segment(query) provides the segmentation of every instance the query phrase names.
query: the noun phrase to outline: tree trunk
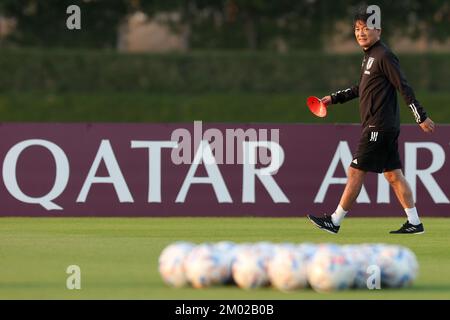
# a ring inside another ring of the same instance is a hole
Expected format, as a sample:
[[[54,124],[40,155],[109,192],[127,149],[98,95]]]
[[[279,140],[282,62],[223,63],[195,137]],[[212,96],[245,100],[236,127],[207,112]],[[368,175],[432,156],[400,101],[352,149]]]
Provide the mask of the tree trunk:
[[[187,51],[189,50],[191,46],[191,42],[192,28],[191,26],[194,19],[194,13],[192,13],[196,10],[195,5],[196,4],[190,1],[185,1],[182,7],[182,16],[181,25],[182,23],[181,30],[181,36],[183,44],[184,49]]]
[[[183,45],[184,50],[187,51],[190,49],[191,30],[191,26],[187,23],[189,22],[185,22],[185,23],[182,27],[181,37]]]
[[[247,40],[247,45],[249,49],[254,50],[258,49],[258,40],[259,42],[258,35],[257,20],[255,16],[250,13],[245,14],[244,30]]]

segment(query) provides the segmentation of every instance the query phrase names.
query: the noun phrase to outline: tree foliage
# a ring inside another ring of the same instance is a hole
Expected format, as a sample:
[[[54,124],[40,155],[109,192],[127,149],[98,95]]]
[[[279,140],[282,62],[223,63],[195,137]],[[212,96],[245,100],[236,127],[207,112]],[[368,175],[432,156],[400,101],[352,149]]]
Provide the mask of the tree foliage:
[[[127,0],[122,1],[94,0],[90,1],[72,0],[2,0],[0,3],[0,14],[10,17],[14,17],[17,21],[17,28],[9,40],[14,43],[27,46],[52,47],[88,47],[95,48],[114,47],[117,39],[117,28],[119,23],[129,9],[129,4]],[[81,10],[81,30],[68,30],[66,26],[66,21],[69,16],[66,12],[68,6],[73,5],[78,5]]]
[[[87,47],[112,47],[116,46],[118,25],[132,12],[139,10],[152,17],[165,12],[178,12],[179,19],[166,22],[177,31],[187,31],[190,47],[197,49],[287,49],[324,48],[328,41],[336,32],[336,23],[340,21],[351,25],[353,13],[359,9],[367,7],[367,3],[356,0],[337,0],[333,1],[317,0],[145,0],[25,0],[1,0],[0,5],[0,14],[15,17],[18,22],[18,28],[9,40],[19,44],[41,46]],[[425,36],[429,40],[447,40],[450,21],[450,3],[445,0],[400,0],[396,1],[380,0],[376,4],[380,6],[384,39],[394,35],[413,37]],[[69,31],[65,26],[67,5],[78,4],[82,10],[82,31]],[[350,28],[347,36],[352,37]]]

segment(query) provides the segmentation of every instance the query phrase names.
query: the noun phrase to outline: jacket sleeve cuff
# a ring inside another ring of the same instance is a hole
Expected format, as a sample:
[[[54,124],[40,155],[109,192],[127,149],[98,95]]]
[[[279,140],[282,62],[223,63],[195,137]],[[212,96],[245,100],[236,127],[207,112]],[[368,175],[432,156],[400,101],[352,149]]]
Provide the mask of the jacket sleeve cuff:
[[[331,96],[331,104],[335,104],[338,103],[336,94],[334,93],[333,93],[329,96]]]
[[[428,117],[426,114],[424,117],[423,115],[418,123],[419,124],[423,123]]]

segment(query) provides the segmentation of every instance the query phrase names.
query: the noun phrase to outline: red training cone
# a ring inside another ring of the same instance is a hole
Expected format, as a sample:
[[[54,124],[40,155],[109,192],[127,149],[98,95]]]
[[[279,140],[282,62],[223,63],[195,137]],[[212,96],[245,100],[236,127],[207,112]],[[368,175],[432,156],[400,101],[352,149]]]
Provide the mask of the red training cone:
[[[309,98],[308,96],[306,103],[310,110],[313,114],[319,117],[325,117],[327,114],[327,106],[318,98],[314,96],[310,96]]]

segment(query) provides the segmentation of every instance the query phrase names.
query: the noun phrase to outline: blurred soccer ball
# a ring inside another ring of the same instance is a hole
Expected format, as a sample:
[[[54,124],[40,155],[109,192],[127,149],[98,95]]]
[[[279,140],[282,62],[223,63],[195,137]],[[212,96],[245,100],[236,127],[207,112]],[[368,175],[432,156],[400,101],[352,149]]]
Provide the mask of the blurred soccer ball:
[[[318,249],[318,247],[316,244],[310,243],[303,243],[296,246],[297,250],[299,250],[305,257],[307,261],[307,262],[311,261]]]
[[[186,277],[191,285],[195,288],[202,288],[214,285],[221,284],[224,280],[230,278],[230,261],[224,258],[220,251],[216,250],[213,245],[207,244],[202,244],[191,250],[191,251],[185,260],[184,266],[185,264]]]
[[[262,258],[267,270],[267,264],[273,257],[276,251],[277,246],[273,243],[269,242],[258,242],[254,244],[253,243],[252,248],[255,252],[258,255]]]
[[[239,287],[246,289],[252,289],[268,285],[269,281],[267,270],[267,256],[261,254],[258,249],[252,246],[240,248],[232,265],[232,275],[235,282]]]
[[[269,242],[247,243],[238,245],[228,240],[213,244],[206,243],[197,246],[188,242],[177,242],[166,247],[161,253],[159,260],[159,271],[164,282],[171,286],[180,287],[189,283],[197,289],[219,284],[234,283],[243,289],[251,289],[265,286],[271,283],[276,288],[283,291],[288,291],[307,287],[309,285],[318,292],[327,292],[345,289],[352,287],[373,289],[372,285],[381,283],[382,287],[402,288],[411,285],[418,275],[418,265],[416,257],[412,251],[402,246],[379,244],[368,244],[340,246],[331,243],[317,244],[308,243],[298,244],[287,243],[275,244]]]
[[[373,269],[370,267],[375,265],[375,256],[379,249],[378,245],[364,245],[347,245],[342,247],[343,251],[346,255],[351,264],[355,267],[356,271],[353,287],[360,289],[368,289],[368,281],[375,281],[370,279],[373,274]]]
[[[280,246],[271,260],[269,260],[267,269],[270,282],[277,289],[284,291],[288,291],[307,287],[307,272],[306,257],[298,250],[294,247],[284,246]]]
[[[352,287],[356,273],[356,268],[349,260],[343,251],[337,247],[332,247],[322,246],[318,251],[308,265],[307,270],[307,277],[309,282],[313,289],[319,292],[328,292],[346,289]]]
[[[237,245],[233,242],[229,241],[221,241],[214,244],[214,248],[220,251],[221,252],[231,252],[235,249]]]
[[[220,256],[221,263],[224,265],[224,268],[220,282],[224,284],[229,284],[233,283],[232,272],[231,267],[235,257],[238,246],[234,242],[228,241],[222,241],[215,244],[214,248]]]
[[[188,282],[185,274],[184,263],[187,256],[194,246],[192,243],[184,242],[176,242],[166,247],[161,253],[159,259],[159,272],[164,282],[170,286],[179,287],[185,286]]]
[[[418,273],[418,263],[415,254],[407,248],[401,246],[385,245],[378,253],[375,258],[375,264],[381,269],[381,280],[382,286],[393,288],[400,288],[410,286],[416,278]]]

